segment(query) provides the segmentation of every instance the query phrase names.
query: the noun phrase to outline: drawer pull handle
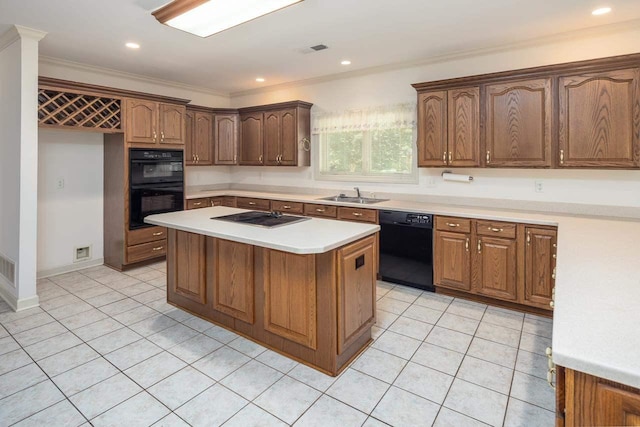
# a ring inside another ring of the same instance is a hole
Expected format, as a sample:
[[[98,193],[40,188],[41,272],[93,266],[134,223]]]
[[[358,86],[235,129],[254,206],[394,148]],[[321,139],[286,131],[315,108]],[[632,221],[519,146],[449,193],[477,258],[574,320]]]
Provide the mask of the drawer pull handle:
[[[194,205],[192,206],[198,206],[202,205],[202,202],[197,202],[192,204]]]
[[[477,247],[478,253],[481,253],[482,247],[482,241],[480,238],[478,241]]]
[[[256,203],[254,202],[248,202],[249,205],[252,206],[256,205]]]
[[[451,223],[447,222],[446,225],[450,227],[458,227],[461,225],[458,223]]]
[[[452,162],[452,152],[449,152],[448,155],[448,161],[450,165]]]
[[[163,232],[156,232],[151,235],[155,236],[160,236],[164,234]]]
[[[287,205],[283,205],[282,208],[285,209],[291,209],[291,206]]]
[[[560,150],[560,164],[564,164],[564,150]]]
[[[469,238],[466,238],[465,248],[468,253],[469,250]]]
[[[165,248],[162,246],[158,246],[160,247],[155,247],[151,250],[155,251],[159,251]]]
[[[354,215],[352,216],[360,217],[364,215],[361,213],[355,212],[351,213]]]
[[[502,228],[488,227],[489,230],[493,232],[501,232],[505,230]]]
[[[161,132],[161,142],[164,142],[165,138],[164,132],[162,130]]]
[[[447,155],[446,150],[443,154],[443,155],[442,159],[444,164],[446,165],[447,163]]]
[[[317,208],[316,208],[317,213],[318,212],[322,212],[320,213],[325,212],[325,209]]]
[[[156,142],[157,138],[157,134],[155,130],[153,132],[153,142]]]
[[[527,245],[530,245],[531,241],[531,233],[529,230],[527,233],[527,239],[526,237]]]
[[[490,151],[487,151],[486,156],[486,163],[489,164],[490,164],[491,154],[490,156]]]

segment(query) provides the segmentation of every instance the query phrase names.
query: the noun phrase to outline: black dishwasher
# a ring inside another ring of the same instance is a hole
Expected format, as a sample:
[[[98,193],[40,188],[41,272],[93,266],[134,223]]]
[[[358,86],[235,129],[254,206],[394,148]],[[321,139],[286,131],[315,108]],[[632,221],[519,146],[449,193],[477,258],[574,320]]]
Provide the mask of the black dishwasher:
[[[380,210],[379,215],[380,229],[380,263],[379,268],[381,277],[384,281],[406,285],[425,290],[434,291],[433,280],[433,215],[430,214]]]

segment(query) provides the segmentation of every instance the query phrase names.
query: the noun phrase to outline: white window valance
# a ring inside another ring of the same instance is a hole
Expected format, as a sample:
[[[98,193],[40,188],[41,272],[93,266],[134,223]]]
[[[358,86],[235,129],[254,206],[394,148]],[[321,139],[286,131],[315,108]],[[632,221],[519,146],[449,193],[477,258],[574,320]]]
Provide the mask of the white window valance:
[[[416,105],[412,103],[399,104],[381,107],[376,107],[350,111],[317,113],[313,115],[312,134],[319,134],[352,131],[359,131],[383,129],[403,129],[416,127]]]

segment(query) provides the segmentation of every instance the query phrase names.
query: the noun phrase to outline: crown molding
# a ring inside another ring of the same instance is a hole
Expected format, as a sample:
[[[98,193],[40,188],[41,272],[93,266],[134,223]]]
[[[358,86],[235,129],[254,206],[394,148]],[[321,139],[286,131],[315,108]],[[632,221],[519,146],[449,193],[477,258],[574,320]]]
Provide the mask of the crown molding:
[[[20,39],[30,39],[36,41],[38,41],[45,37],[47,33],[42,31],[18,25],[14,25],[10,28],[0,36],[0,51],[4,50],[8,46]]]
[[[410,68],[475,57],[490,54],[532,47],[542,46],[557,42],[578,38],[582,38],[617,33],[640,28],[640,19],[632,20],[560,33],[511,43],[468,50],[463,50],[445,54],[437,55],[418,60],[408,61],[371,67],[306,79],[297,80],[269,86],[230,93],[230,98],[259,94],[308,85],[381,73],[401,69]]]
[[[220,92],[209,88],[196,86],[183,83],[146,76],[87,64],[80,63],[53,57],[45,56],[39,56],[40,63],[55,66],[60,66],[77,70],[101,74],[140,82],[156,84],[162,86],[166,86],[178,89],[186,90],[229,98],[229,93]]]

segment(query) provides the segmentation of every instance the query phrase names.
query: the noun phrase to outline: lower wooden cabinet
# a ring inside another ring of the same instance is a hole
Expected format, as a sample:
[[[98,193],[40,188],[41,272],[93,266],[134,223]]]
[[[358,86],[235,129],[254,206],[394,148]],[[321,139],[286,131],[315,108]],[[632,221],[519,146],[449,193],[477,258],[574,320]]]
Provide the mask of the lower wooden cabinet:
[[[215,238],[213,249],[213,258],[210,262],[213,267],[213,309],[250,324],[254,323],[254,296],[253,269],[245,266],[253,266],[253,246]]]
[[[273,211],[277,211],[285,213],[297,214],[302,215],[304,212],[304,207],[303,203],[299,202],[292,202],[276,200],[271,200],[271,208]]]
[[[557,229],[553,227],[534,226],[496,221],[476,220],[466,218],[436,217],[436,229],[434,233],[434,284],[438,288],[464,292],[468,294],[516,304],[549,311],[555,279],[555,266]]]
[[[240,197],[236,197],[236,206],[239,208],[252,210],[269,211],[271,210],[271,204],[270,200],[266,199],[252,198]]]
[[[589,427],[640,426],[640,390],[581,372],[568,369],[564,369],[564,377],[562,382],[558,381],[556,392],[559,398],[558,414],[556,426],[577,427]]]
[[[200,198],[196,199],[190,199],[186,201],[186,210],[189,210],[202,208],[209,207],[211,206],[211,202],[210,198]]]
[[[175,232],[174,230],[169,239],[171,252],[167,253],[167,257],[171,260],[174,266],[168,274],[174,275],[171,281],[174,285],[174,292],[197,303],[202,304],[206,304],[206,264],[205,251],[206,237],[203,235],[185,232]]]
[[[337,206],[315,204],[311,204],[305,203],[304,206],[304,214],[308,216],[322,217],[331,218],[337,218]]]
[[[316,290],[316,273],[315,256],[311,255],[301,255],[273,250],[264,250],[264,327],[267,331],[312,349],[316,349],[317,341],[316,324],[317,305]]]
[[[436,231],[434,245],[434,283],[440,286],[458,290],[469,291],[471,288],[471,266],[470,243],[471,237],[470,233],[459,233],[440,231]]]
[[[126,247],[126,262],[129,264],[145,261],[160,257],[165,256],[166,252],[166,239],[160,240]]]

